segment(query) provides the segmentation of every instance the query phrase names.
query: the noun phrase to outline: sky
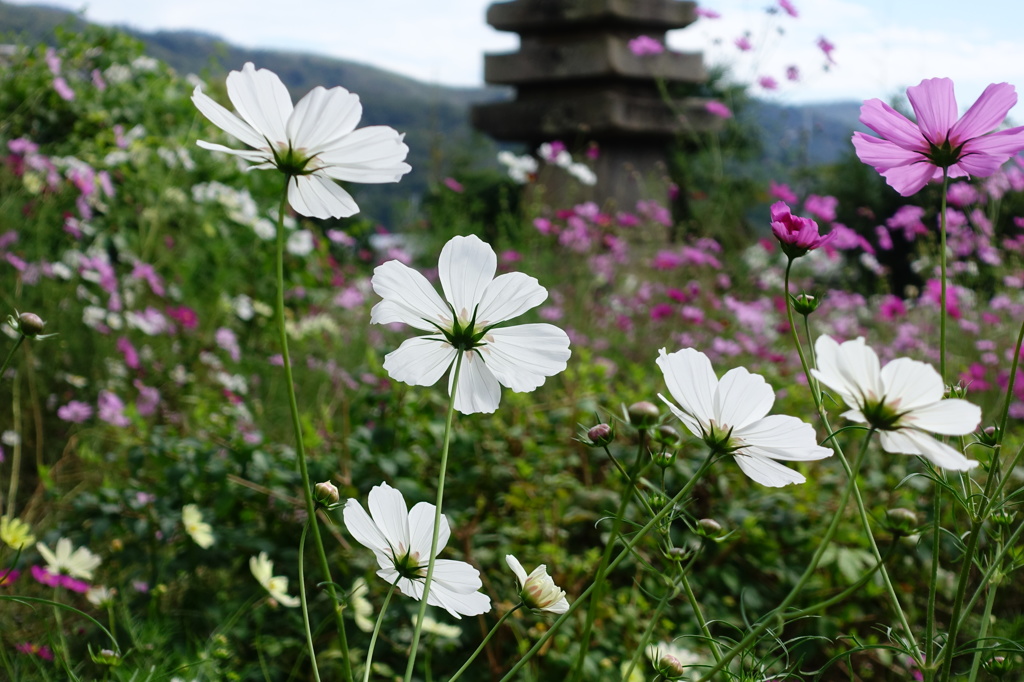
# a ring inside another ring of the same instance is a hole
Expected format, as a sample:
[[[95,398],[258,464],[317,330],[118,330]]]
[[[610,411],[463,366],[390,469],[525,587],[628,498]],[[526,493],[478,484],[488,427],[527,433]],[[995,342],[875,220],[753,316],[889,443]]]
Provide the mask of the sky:
[[[706,64],[729,66],[732,80],[752,84],[755,93],[782,104],[902,98],[906,87],[931,77],[945,76],[953,79],[962,111],[992,82],[1007,82],[1024,89],[1024,43],[1019,34],[1024,22],[1024,2],[1013,0],[795,0],[789,0],[800,16],[792,17],[780,9],[777,0],[703,0],[699,6],[722,15],[716,19],[703,18],[686,29],[669,32],[670,49],[703,52]],[[483,53],[515,51],[518,36],[493,30],[484,19],[491,0],[172,0],[3,0],[12,4],[44,4],[85,11],[85,18],[103,24],[127,25],[144,30],[197,29],[242,46],[283,49],[329,55],[376,66],[432,83],[457,86],[483,85]],[[830,66],[816,42],[823,37],[836,46]],[[760,76],[771,76],[781,85],[770,93],[756,84]],[[793,64],[800,70],[800,81],[786,81],[786,68]],[[753,49],[741,53],[734,41],[746,34]],[[1011,111],[1011,119],[1024,123],[1024,104]]]

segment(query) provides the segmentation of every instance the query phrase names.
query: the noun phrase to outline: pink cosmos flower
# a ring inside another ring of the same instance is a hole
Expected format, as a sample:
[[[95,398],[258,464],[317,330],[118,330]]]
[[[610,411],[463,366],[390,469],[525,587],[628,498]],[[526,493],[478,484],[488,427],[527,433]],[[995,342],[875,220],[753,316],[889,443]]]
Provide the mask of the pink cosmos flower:
[[[797,203],[799,199],[795,192],[786,184],[777,183],[773,180],[769,180],[768,194],[787,203],[793,204]]]
[[[749,51],[752,49],[752,45],[749,40],[747,36],[741,36],[734,41],[736,46],[742,51]]]
[[[951,178],[973,175],[986,177],[996,172],[1008,159],[1024,149],[1024,126],[993,133],[1017,101],[1016,88],[1006,83],[990,84],[959,121],[953,83],[949,78],[924,79],[919,85],[908,88],[907,94],[917,118],[916,124],[878,99],[867,100],[862,106],[860,121],[882,137],[878,138],[859,132],[853,134],[853,143],[859,158],[886,178],[887,183],[903,196],[915,195],[929,180],[942,178],[944,168]]]
[[[131,423],[127,416],[123,414],[125,406],[122,400],[115,394],[109,391],[104,390],[99,393],[97,406],[99,419],[117,427],[126,427]]]
[[[835,48],[834,44],[833,44],[824,37],[820,37],[816,44],[820,48],[827,58],[830,64],[835,64],[835,61],[831,55]]]
[[[838,203],[838,199],[833,196],[823,196],[812,194],[805,199],[804,205],[804,209],[819,219],[824,221],[831,222],[836,220],[836,210]]]
[[[761,76],[758,80],[759,85],[763,88],[767,90],[775,90],[778,88],[778,84],[777,80],[770,76]]]
[[[713,10],[708,9],[701,7],[695,8],[695,13],[697,16],[709,19],[717,19],[721,17],[720,13]]]
[[[70,101],[74,100],[75,96],[74,90],[71,88],[63,77],[59,76],[53,79],[53,88],[62,99],[66,101]]]
[[[628,46],[631,52],[635,55],[641,57],[657,55],[662,53],[666,50],[664,46],[660,41],[650,36],[642,35],[628,41]]]
[[[464,186],[455,179],[451,177],[448,177],[444,179],[443,183],[447,188],[456,193],[462,193],[464,190]]]
[[[705,104],[705,110],[714,116],[725,119],[732,118],[733,115],[728,106],[718,101],[710,101]]]
[[[800,80],[800,75],[798,67],[793,65],[786,67],[786,77],[788,81],[796,82]]]
[[[833,240],[836,236],[834,232],[823,236],[819,234],[817,223],[811,219],[793,216],[789,207],[785,202],[780,201],[771,206],[771,224],[772,232],[779,241],[784,252],[791,258],[797,258]]]
[[[89,404],[79,401],[73,400],[57,409],[57,416],[62,420],[74,423],[81,423],[92,417],[93,409]]]
[[[795,18],[799,16],[797,9],[793,5],[789,0],[779,0],[778,4],[786,13]]]

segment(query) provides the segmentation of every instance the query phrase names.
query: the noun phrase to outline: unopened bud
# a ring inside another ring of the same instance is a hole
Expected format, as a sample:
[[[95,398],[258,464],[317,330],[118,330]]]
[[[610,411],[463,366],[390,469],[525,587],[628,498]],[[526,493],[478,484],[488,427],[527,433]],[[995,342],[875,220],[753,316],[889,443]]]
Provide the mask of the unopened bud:
[[[676,450],[662,450],[652,454],[652,459],[655,464],[662,468],[666,468],[672,465],[676,457]]]
[[[314,489],[314,498],[320,505],[329,506],[339,502],[340,498],[339,492],[336,486],[329,481],[326,481],[315,484]]]
[[[918,523],[918,518],[916,513],[911,510],[904,508],[893,508],[886,511],[886,521],[885,526],[892,534],[898,537],[912,534],[917,527]]]
[[[42,333],[46,323],[37,315],[33,313],[20,313],[18,320],[18,328],[23,335],[27,337],[35,337]]]
[[[821,303],[822,299],[814,295],[803,293],[792,295],[791,298],[795,312],[800,315],[805,316],[809,315],[817,310]]]
[[[653,403],[646,401],[640,401],[629,406],[627,410],[627,414],[632,425],[641,430],[649,428],[655,424],[660,416],[659,410]]]
[[[117,653],[110,649],[102,649],[96,653],[93,654],[90,647],[90,655],[94,663],[111,667],[116,667],[120,665],[122,661],[121,656]]]
[[[1003,510],[999,510],[992,513],[990,519],[993,524],[997,526],[1006,527],[1012,524],[1016,515],[1014,512]]]
[[[658,511],[662,509],[669,501],[667,497],[662,493],[654,492],[648,498],[648,502],[653,510]]]
[[[1000,679],[1002,679],[1016,667],[1015,661],[1010,657],[1000,656],[992,656],[985,661],[982,666],[988,673]]]
[[[669,448],[674,448],[678,447],[681,441],[681,436],[677,429],[670,425],[660,425],[653,433],[653,437],[654,441],[663,445]]]
[[[995,425],[987,427],[977,435],[979,442],[990,447],[997,445],[1001,439],[1001,429]]]
[[[697,521],[696,533],[701,536],[710,539],[717,539],[722,534],[722,526],[715,519],[705,518]]]
[[[679,659],[672,655],[667,654],[661,656],[657,662],[656,669],[659,674],[670,680],[676,680],[681,678],[684,673],[684,668]]]
[[[590,444],[595,447],[604,447],[611,443],[614,439],[615,435],[613,427],[606,423],[600,423],[589,429],[587,433],[587,438]]]

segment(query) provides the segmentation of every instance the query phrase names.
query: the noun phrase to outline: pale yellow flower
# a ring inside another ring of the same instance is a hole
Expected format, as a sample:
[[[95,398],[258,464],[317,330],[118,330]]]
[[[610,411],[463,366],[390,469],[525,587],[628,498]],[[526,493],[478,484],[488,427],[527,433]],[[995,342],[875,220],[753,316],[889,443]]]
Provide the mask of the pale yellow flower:
[[[301,602],[299,598],[287,594],[288,584],[288,578],[284,576],[273,576],[273,562],[269,560],[267,552],[262,552],[257,556],[251,557],[249,561],[250,569],[253,575],[261,585],[265,588],[272,598],[282,605],[288,607],[294,607],[299,606]]]
[[[203,517],[197,506],[193,504],[187,504],[182,509],[182,520],[185,530],[197,545],[204,549],[208,548],[214,544],[215,539],[212,533],[212,529],[211,525],[203,521]]]
[[[31,527],[26,523],[15,517],[10,517],[5,515],[0,518],[0,539],[11,548],[16,550],[20,550],[34,543],[36,538],[31,532]]]
[[[36,548],[47,564],[47,568],[51,573],[65,575],[86,580],[91,580],[93,576],[93,570],[100,565],[101,559],[84,546],[73,550],[73,546],[69,538],[61,538],[57,541],[54,552],[41,542],[36,544]]]

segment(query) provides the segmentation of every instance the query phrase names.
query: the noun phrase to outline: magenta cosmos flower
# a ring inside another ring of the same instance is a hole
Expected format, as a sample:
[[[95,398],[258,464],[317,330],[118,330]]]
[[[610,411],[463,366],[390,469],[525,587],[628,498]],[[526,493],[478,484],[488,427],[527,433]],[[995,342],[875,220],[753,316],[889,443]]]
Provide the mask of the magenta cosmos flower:
[[[904,196],[915,194],[930,180],[941,178],[945,168],[949,177],[990,176],[1011,157],[1024,149],[1024,126],[993,133],[1017,101],[1016,89],[1008,83],[991,84],[959,120],[952,80],[946,78],[924,79],[919,85],[908,88],[907,94],[917,119],[916,124],[876,98],[862,104],[860,121],[882,137],[878,138],[855,131],[852,141],[860,160],[876,169],[897,192]]]
[[[812,250],[817,249],[835,238],[837,233],[831,232],[826,235],[820,235],[817,223],[811,219],[792,215],[790,208],[785,202],[779,201],[771,206],[771,226],[773,234],[779,241],[784,252],[791,258],[797,258]]]

